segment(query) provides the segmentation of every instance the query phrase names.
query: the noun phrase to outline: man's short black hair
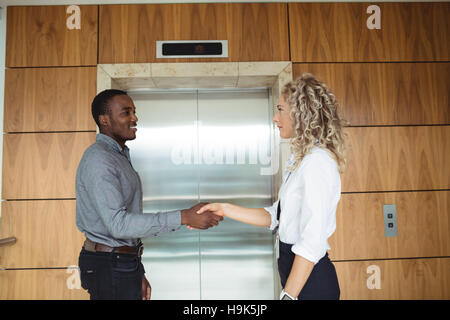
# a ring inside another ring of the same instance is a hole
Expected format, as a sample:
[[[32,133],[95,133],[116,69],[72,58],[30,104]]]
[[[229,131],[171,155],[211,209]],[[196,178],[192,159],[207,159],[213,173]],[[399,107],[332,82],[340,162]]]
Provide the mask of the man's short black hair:
[[[119,95],[126,95],[128,94],[124,91],[116,89],[107,89],[97,94],[92,103],[92,116],[100,129],[99,115],[103,115],[108,113],[109,111],[109,102],[114,96]]]

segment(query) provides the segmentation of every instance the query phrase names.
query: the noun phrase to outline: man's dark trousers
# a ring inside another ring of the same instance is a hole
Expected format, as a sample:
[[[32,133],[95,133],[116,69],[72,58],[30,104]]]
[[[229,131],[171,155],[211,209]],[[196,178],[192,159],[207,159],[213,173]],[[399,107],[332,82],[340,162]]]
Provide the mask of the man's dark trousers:
[[[132,254],[97,252],[90,252],[82,248],[79,257],[79,263],[81,284],[84,289],[88,290],[91,300],[142,300],[142,281],[144,273],[144,269],[141,262],[141,258],[136,254]]]

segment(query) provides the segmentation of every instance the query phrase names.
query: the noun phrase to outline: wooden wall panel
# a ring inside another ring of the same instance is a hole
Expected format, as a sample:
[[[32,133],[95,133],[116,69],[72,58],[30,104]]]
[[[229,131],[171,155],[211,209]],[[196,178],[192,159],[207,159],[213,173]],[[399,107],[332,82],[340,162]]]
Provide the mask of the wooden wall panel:
[[[44,199],[67,198],[75,198],[75,179],[77,166],[86,148],[95,141],[95,132],[81,132],[79,133],[53,133],[7,134],[3,135],[3,162],[2,195],[3,199]]]
[[[449,215],[450,209],[450,191],[405,192],[348,194],[342,194],[337,213],[336,232],[328,239],[331,249],[329,253],[332,260],[376,259],[382,259],[412,257],[450,256],[450,219]],[[384,223],[383,204],[396,204],[398,237],[384,237]]]
[[[72,269],[69,274],[66,269],[45,269],[43,270],[18,270],[0,271],[0,280],[1,286],[0,295],[0,299],[5,300],[85,300],[89,299],[89,294],[83,288],[77,289],[73,285],[77,282],[71,277],[75,276]],[[69,289],[67,284],[68,280],[73,289]]]
[[[83,234],[76,228],[75,213],[76,200],[36,200],[34,201],[2,201],[2,226],[0,234],[2,238],[13,236],[17,238],[17,242],[13,245],[0,247],[0,266],[10,268],[46,268],[65,267],[78,264],[78,256],[85,238]]]
[[[79,67],[75,68],[41,68],[7,69],[5,76],[4,132],[34,132],[92,130],[96,130],[96,126],[91,114],[91,103],[96,94],[96,82],[97,76],[96,67]]]
[[[320,80],[326,83],[335,95],[340,103],[340,115],[353,126],[372,125],[397,125],[450,124],[450,63],[348,63],[328,64],[293,64],[293,74],[294,78],[301,76],[305,72],[312,73]]]
[[[66,25],[66,20],[71,15],[66,13],[67,6],[7,6],[7,13],[6,67],[67,66],[97,65],[97,34],[98,6],[88,6],[80,6],[81,22],[81,29],[69,30]]]
[[[438,3],[377,3],[381,10],[381,29],[368,30],[366,22],[371,15],[366,13],[367,7],[372,3],[289,3],[289,14],[291,57],[293,62],[347,62],[380,61],[449,61],[450,55],[450,24],[448,20],[450,13],[450,4],[443,2]]]
[[[108,5],[100,6],[100,12],[99,63],[135,63],[154,62],[243,61],[289,61],[289,46],[286,4],[278,3],[233,3],[223,4],[215,3],[213,4],[174,4],[128,5]],[[228,40],[229,58],[177,59],[156,59],[156,40]]]
[[[416,259],[361,261],[339,262],[334,263],[337,271],[341,292],[341,299],[352,299],[365,300],[380,299],[384,300],[393,299],[450,299],[450,258],[434,258],[432,259]],[[367,268],[372,265],[379,266],[381,276],[380,289],[368,289],[367,284],[368,278],[373,275],[373,272],[368,273]]]
[[[344,130],[347,136],[346,146],[347,150],[347,167],[342,177],[342,192],[359,192],[378,191],[450,189],[450,166],[448,165],[450,157],[450,126],[413,126],[409,127],[349,127]]]
[[[290,61],[287,13],[287,3],[234,3],[227,6],[231,6],[232,14],[231,22],[232,30],[230,35],[229,44],[230,56],[233,61],[241,62],[244,61]]]

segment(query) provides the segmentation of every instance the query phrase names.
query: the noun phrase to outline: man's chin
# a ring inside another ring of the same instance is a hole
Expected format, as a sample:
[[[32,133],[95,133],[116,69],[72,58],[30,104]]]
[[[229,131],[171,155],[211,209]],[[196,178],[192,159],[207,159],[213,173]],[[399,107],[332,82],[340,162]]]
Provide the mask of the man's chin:
[[[136,137],[137,129],[133,128],[135,129],[131,129],[130,132],[129,140],[133,140],[137,138]]]

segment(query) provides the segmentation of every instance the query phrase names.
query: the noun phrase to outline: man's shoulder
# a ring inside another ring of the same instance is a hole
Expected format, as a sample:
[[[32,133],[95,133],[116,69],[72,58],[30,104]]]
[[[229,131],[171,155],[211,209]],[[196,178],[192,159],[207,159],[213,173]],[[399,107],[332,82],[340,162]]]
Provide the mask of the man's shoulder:
[[[112,152],[105,145],[101,143],[95,142],[86,149],[83,155],[80,163],[89,163],[93,162],[98,163],[104,163],[104,164],[112,162],[113,158]]]

